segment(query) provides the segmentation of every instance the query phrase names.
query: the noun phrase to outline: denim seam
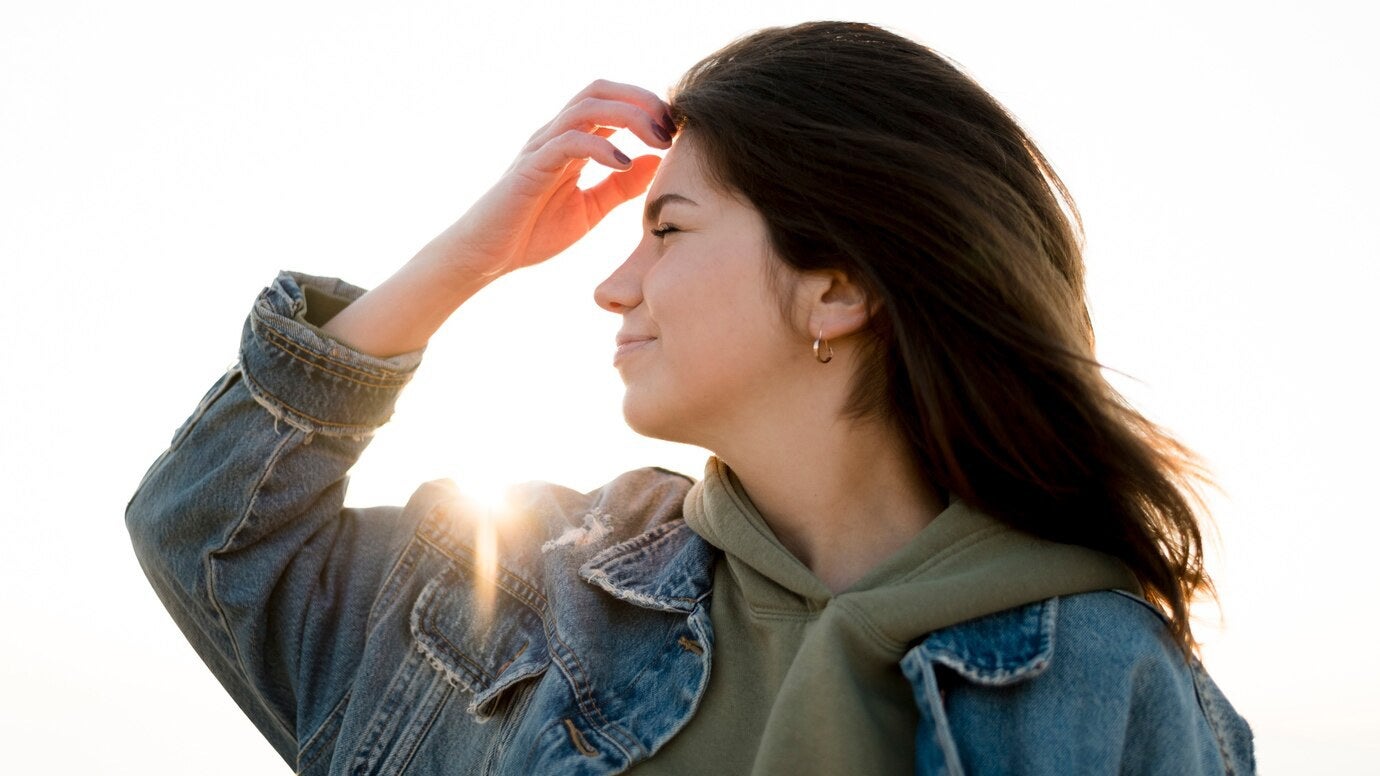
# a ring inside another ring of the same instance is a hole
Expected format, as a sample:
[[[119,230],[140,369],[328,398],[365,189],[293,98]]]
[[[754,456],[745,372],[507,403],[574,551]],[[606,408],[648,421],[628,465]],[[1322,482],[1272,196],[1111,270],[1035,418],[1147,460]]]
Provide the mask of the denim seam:
[[[490,737],[480,762],[482,763],[481,776],[494,776],[497,765],[500,759],[507,751],[517,728],[525,718],[535,692],[535,682],[526,682],[509,694],[509,705],[505,710],[499,722],[500,727],[496,734]]]
[[[545,596],[531,586],[526,581],[503,566],[498,566],[498,572],[492,580],[496,588],[507,593],[514,599],[527,606],[540,616],[547,603]],[[468,557],[463,558],[461,554],[439,544],[431,536],[419,535],[421,540],[434,548],[449,560],[473,573],[478,569],[472,551],[462,545],[461,548],[467,550]],[[512,585],[509,581],[515,581],[517,585]]]
[[[1003,664],[992,670],[983,670],[973,665],[969,657],[947,648],[938,649],[930,645],[926,647],[926,655],[934,662],[946,666],[969,682],[986,686],[1006,686],[1019,681],[1027,681],[1043,673],[1053,661],[1055,646],[1059,597],[1056,596],[1021,607],[1042,606],[1040,627],[1038,632],[1039,644],[1034,654],[1024,657],[1018,665],[1008,666]]]
[[[317,418],[298,409],[269,390],[246,370],[243,374],[247,381],[266,398],[278,403],[274,406],[262,400],[259,395],[254,395],[257,402],[276,418],[280,418],[289,425],[307,433],[322,433],[328,435],[348,436],[353,435],[343,429],[362,429],[357,435],[373,432],[380,424],[375,422],[353,423],[340,423]],[[294,415],[321,426],[328,426],[332,429],[322,429],[303,428],[289,421],[288,414]],[[256,392],[251,390],[252,395]]]
[[[924,696],[930,708],[931,715],[934,721],[934,736],[945,758],[945,765],[953,770],[948,776],[963,776],[964,770],[957,752],[957,748],[938,686],[937,677],[934,670],[935,663],[930,658],[928,651],[922,645],[919,658],[924,686]]]
[[[230,643],[234,659],[243,676],[248,677],[252,675],[245,664],[243,655],[216,591],[215,561],[217,556],[223,554],[234,542],[253,512],[259,493],[267,479],[293,440],[293,434],[289,433],[276,445],[255,482],[247,505],[227,537],[220,547],[208,553],[204,562],[207,576],[207,594],[221,622]],[[297,740],[292,727],[278,714],[278,710],[264,698],[258,686],[251,682],[246,683],[253,695],[290,740]]]
[[[181,445],[203,418],[206,410],[234,387],[230,383],[230,378],[241,370],[238,361],[229,367],[218,383],[209,390],[198,407],[193,417],[184,422],[174,433],[172,441],[159,455],[143,476],[130,499],[126,504],[126,511],[154,474],[168,457],[177,451]],[[216,394],[212,400],[212,392]]]
[[[385,754],[384,737],[395,729],[398,723],[397,707],[402,704],[408,690],[414,684],[416,675],[424,666],[429,667],[426,656],[416,651],[405,655],[383,691],[380,700],[364,729],[359,748],[354,749],[350,773],[359,774],[374,769]]]
[[[579,577],[604,589],[621,600],[626,600],[648,608],[666,609],[665,602],[672,601],[690,605],[690,608],[675,606],[667,610],[685,614],[707,596],[709,591],[696,597],[682,596],[671,596],[656,592],[644,592],[641,578],[634,579],[632,583],[623,583],[613,577],[628,567],[645,574],[645,559],[663,544],[672,541],[686,531],[692,531],[683,519],[675,519],[661,524],[632,538],[605,548],[584,562],[577,571]]]
[[[181,427],[168,447],[168,451],[176,451],[195,429],[212,405],[225,395],[233,386],[233,377],[238,370],[238,363],[229,368],[205,395],[190,418]]]
[[[449,499],[432,505],[419,525],[416,537],[453,562],[472,570],[476,568],[475,550],[441,527],[444,510],[455,501]],[[542,591],[507,566],[499,564],[493,583],[514,598],[525,604],[539,615],[548,607],[548,599]]]
[[[562,649],[552,651],[558,659],[554,661],[566,668],[565,673],[575,692],[577,703],[581,714],[594,730],[610,740],[619,749],[622,754],[630,759],[635,757],[633,750],[640,753],[644,750],[630,735],[619,726],[609,721],[603,714],[594,697],[593,689],[588,680],[588,675],[576,653],[553,627],[548,637],[549,642],[559,645]],[[575,665],[566,665],[566,655]]]
[[[675,535],[679,534],[681,528],[686,525],[683,519],[677,519],[662,524],[637,536],[609,547],[589,559],[588,564],[606,567],[615,570],[620,569],[624,566],[642,560],[656,547],[668,541]]]
[[[506,673],[534,642],[531,629],[520,625],[523,635],[527,637],[522,647],[494,672],[490,671],[466,649],[448,637],[440,622],[440,609],[447,591],[460,586],[459,569],[448,567],[427,584],[413,609],[411,626],[413,646],[451,685],[468,691],[472,697],[466,711],[482,721],[490,715],[482,708],[491,704],[514,684],[545,672],[550,660],[516,671],[504,681]],[[541,611],[533,613],[539,622],[544,622]],[[525,606],[527,602],[513,595],[513,600]]]
[[[298,747],[299,757],[297,768],[297,773],[302,773],[312,766],[323,754],[332,749],[322,745],[318,745],[318,739],[324,742],[323,735],[327,730],[333,728],[332,737],[338,736],[345,710],[352,696],[351,691],[347,689],[330,713],[318,728]],[[300,758],[301,753],[314,749],[304,762]]]
[[[482,665],[472,658],[460,647],[444,635],[434,622],[427,621],[431,635],[439,640],[449,649],[453,656],[461,661],[464,669],[474,674],[475,678],[482,682],[485,689],[492,685],[496,675],[489,673]],[[477,694],[481,687],[472,686],[466,688]]]
[[[1189,665],[1189,672],[1193,685],[1196,699],[1203,712],[1218,749],[1226,776],[1233,776],[1235,771],[1230,752],[1219,726],[1222,718],[1216,705],[1215,700],[1202,690],[1199,673],[1201,669],[1200,664],[1195,660]]]
[[[370,607],[365,629],[366,639],[370,637],[379,625],[382,610],[392,605],[397,598],[406,580],[412,577],[420,561],[419,557],[424,551],[420,546],[418,538],[415,533],[403,550],[386,576]]]
[[[357,369],[308,349],[295,342],[263,321],[259,321],[263,324],[259,333],[270,344],[286,355],[310,367],[352,383],[366,388],[383,389],[394,389],[406,384],[407,379],[402,377],[390,378],[385,375],[377,375]],[[357,372],[384,382],[367,382],[349,375],[334,371],[332,367]],[[304,355],[314,357],[307,359]]]
[[[432,595],[433,601],[429,603],[419,622],[419,627],[425,626],[428,635],[440,640],[463,663],[463,667],[475,674],[485,685],[483,689],[490,689],[495,681],[531,644],[531,639],[526,640],[520,649],[512,657],[493,673],[488,670],[478,661],[471,657],[466,649],[458,645],[447,636],[437,620],[440,603],[433,600],[442,593],[438,591]],[[479,688],[469,687],[477,696]]]
[[[398,764],[397,773],[406,773],[417,753],[421,749],[420,745],[441,715],[441,711],[455,690],[447,684],[441,689],[442,697],[435,702],[433,711],[427,716],[425,724],[418,729],[415,736],[410,743],[410,749],[406,758]]]
[[[382,766],[393,766],[383,773],[401,773],[415,756],[421,742],[434,723],[453,692],[451,684],[440,673],[428,673],[429,661],[425,660],[414,663],[414,669],[408,673],[405,684],[397,687],[400,692],[386,697],[385,704],[374,716],[374,734],[370,749],[371,756],[376,762],[370,765],[370,772],[376,771]],[[414,712],[411,718],[424,717],[424,724],[403,720],[397,710],[401,706]],[[361,766],[357,755],[355,772],[359,774]],[[405,755],[400,763],[394,762],[401,754]],[[385,736],[391,739],[391,743],[384,743]]]

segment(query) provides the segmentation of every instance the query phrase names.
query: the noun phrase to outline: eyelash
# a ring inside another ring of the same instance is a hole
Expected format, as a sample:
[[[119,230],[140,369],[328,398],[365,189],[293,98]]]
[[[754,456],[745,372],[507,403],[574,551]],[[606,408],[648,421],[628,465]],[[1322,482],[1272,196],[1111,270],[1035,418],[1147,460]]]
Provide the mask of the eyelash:
[[[665,237],[668,233],[680,231],[677,227],[667,224],[663,224],[650,230],[650,234],[654,237],[658,239]]]

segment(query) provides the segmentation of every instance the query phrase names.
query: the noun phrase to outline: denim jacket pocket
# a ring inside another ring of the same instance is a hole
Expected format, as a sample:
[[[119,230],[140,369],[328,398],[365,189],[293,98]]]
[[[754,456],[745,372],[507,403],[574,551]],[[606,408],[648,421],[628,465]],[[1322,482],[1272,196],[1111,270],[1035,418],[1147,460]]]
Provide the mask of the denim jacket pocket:
[[[472,583],[472,579],[451,567],[426,584],[412,611],[411,628],[416,647],[451,685],[469,693],[471,698],[466,710],[481,722],[499,710],[504,693],[523,681],[543,674],[550,663],[544,626],[540,615],[527,604],[499,589],[490,590],[490,601]]]

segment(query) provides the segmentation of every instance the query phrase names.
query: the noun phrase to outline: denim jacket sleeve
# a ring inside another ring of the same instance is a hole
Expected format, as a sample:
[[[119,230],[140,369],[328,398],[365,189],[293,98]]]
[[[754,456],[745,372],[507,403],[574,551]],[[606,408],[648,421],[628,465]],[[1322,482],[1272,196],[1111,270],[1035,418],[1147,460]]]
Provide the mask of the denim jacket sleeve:
[[[367,357],[326,338],[309,321],[321,322],[364,292],[341,281],[285,272],[260,294],[244,327],[238,363],[213,386],[146,475],[127,507],[126,520],[139,561],[160,598],[209,667],[267,738],[290,764],[343,699],[358,668],[373,600],[415,528],[398,508],[343,509],[347,472],[368,443],[373,431],[389,419],[397,396],[419,364],[420,351],[385,360]]]

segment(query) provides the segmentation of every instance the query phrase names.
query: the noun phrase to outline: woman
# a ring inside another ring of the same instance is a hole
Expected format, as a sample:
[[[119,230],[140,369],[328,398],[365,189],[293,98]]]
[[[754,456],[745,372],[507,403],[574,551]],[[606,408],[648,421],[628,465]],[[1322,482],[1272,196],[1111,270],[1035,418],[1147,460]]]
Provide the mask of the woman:
[[[240,362],[210,391],[133,497],[127,519],[141,561],[164,602],[217,676],[290,764],[302,773],[1184,773],[1253,772],[1250,732],[1195,661],[1187,606],[1211,587],[1203,567],[1187,452],[1119,400],[1095,363],[1072,202],[1043,156],[991,96],[925,47],[865,24],[817,23],[755,33],[706,58],[686,75],[669,104],[637,87],[596,81],[535,135],[496,187],[386,282],[368,293],[337,280],[284,273],[261,295],[245,327]],[[617,205],[646,191],[645,232],[629,258],[595,290],[597,304],[623,317],[614,363],[625,381],[624,417],[637,432],[713,450],[702,482],[652,468],[627,473],[588,495],[542,484],[510,492],[512,518],[496,528],[447,482],[424,485],[404,509],[343,510],[344,479],[448,315],[496,277],[558,255]],[[667,154],[630,160],[607,140],[620,127]],[[575,181],[589,159],[618,171],[586,192]]]

